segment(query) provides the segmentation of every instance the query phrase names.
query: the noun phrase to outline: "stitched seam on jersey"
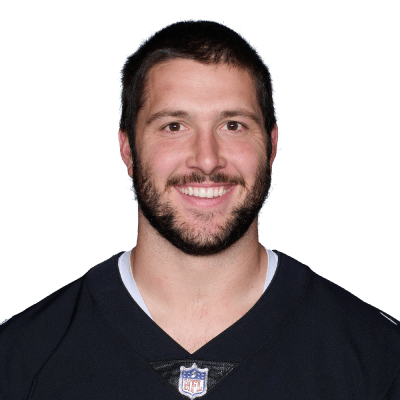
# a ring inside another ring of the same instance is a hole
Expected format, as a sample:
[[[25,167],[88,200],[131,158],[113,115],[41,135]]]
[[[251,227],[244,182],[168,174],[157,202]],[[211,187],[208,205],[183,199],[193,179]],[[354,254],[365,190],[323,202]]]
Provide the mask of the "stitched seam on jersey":
[[[99,313],[105,321],[107,325],[111,327],[112,331],[116,333],[123,341],[137,356],[148,371],[155,376],[155,379],[157,379],[165,385],[171,393],[176,396],[176,388],[174,388],[156,371],[149,364],[136,350],[131,344],[130,342],[119,328],[113,324],[113,322],[109,319],[108,314],[102,306],[98,299],[91,280],[90,271],[89,272],[86,283],[88,286],[89,292],[94,302],[95,306],[99,309]],[[116,260],[118,260],[117,256]],[[115,260],[114,264],[116,264]]]
[[[399,378],[400,380],[400,363],[394,375],[394,379],[390,382],[390,384],[386,390],[384,391],[382,396],[378,398],[380,399],[378,400],[385,400],[387,395],[393,387],[396,382],[397,378]],[[390,400],[389,398],[388,400]]]
[[[30,392],[28,397],[27,400],[32,400],[34,395],[35,390],[37,385],[37,377],[36,375],[32,384]]]
[[[73,320],[73,316],[75,315],[77,308],[78,304],[77,300],[74,306],[73,311],[71,314],[71,318],[64,333],[62,337],[56,346],[47,359],[40,368],[34,377],[32,385],[30,394],[27,400],[31,400],[33,397],[36,389],[38,377],[43,369],[52,357],[59,347],[65,338],[68,332]],[[79,293],[77,297],[79,298],[81,294],[84,281],[83,282],[79,290]]]

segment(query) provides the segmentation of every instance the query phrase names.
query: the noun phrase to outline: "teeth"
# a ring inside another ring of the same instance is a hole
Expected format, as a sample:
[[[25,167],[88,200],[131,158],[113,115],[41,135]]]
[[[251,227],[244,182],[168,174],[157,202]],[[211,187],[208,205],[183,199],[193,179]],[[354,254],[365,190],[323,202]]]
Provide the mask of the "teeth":
[[[220,197],[230,191],[230,188],[223,187],[206,188],[200,187],[192,187],[188,186],[190,187],[180,187],[179,190],[182,193],[191,196],[203,198],[211,198]]]

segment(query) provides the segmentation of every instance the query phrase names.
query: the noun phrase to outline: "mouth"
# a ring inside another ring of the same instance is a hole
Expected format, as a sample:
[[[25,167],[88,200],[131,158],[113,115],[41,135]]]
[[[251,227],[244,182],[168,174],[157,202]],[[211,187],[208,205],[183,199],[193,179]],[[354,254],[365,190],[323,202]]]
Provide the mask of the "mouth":
[[[230,191],[231,187],[224,186],[214,187],[198,187],[186,186],[184,187],[177,187],[178,190],[182,193],[186,195],[195,197],[204,198],[210,198],[208,199],[220,197],[224,195]]]
[[[234,185],[216,186],[215,184],[212,186],[175,186],[176,189],[185,203],[189,204],[191,206],[207,209],[229,204],[227,202],[232,195],[234,191]]]

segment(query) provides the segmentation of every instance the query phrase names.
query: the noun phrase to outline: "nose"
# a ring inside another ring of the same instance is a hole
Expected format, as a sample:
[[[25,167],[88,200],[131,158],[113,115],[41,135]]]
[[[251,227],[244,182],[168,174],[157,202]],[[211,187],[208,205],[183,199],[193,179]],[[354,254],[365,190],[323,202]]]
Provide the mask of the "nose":
[[[197,133],[193,142],[192,145],[191,153],[187,160],[187,166],[192,169],[196,169],[204,174],[209,175],[215,171],[224,168],[226,165],[226,160],[222,153],[223,149],[215,133],[211,131],[202,131]]]

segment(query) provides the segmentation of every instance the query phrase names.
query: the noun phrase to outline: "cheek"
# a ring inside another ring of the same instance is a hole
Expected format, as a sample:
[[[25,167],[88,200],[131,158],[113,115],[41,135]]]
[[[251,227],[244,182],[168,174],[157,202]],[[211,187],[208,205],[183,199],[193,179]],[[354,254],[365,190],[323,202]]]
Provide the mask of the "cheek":
[[[234,166],[246,180],[251,180],[251,178],[258,170],[260,164],[266,162],[266,151],[263,145],[254,145],[254,143],[244,142],[240,143],[237,143],[230,148],[229,154],[231,154],[231,162]]]
[[[155,144],[149,147],[144,154],[143,154],[147,164],[152,166],[152,169],[155,174],[160,177],[168,177],[177,170],[177,169],[184,161],[184,153],[180,147],[175,145],[172,143],[165,142]]]

